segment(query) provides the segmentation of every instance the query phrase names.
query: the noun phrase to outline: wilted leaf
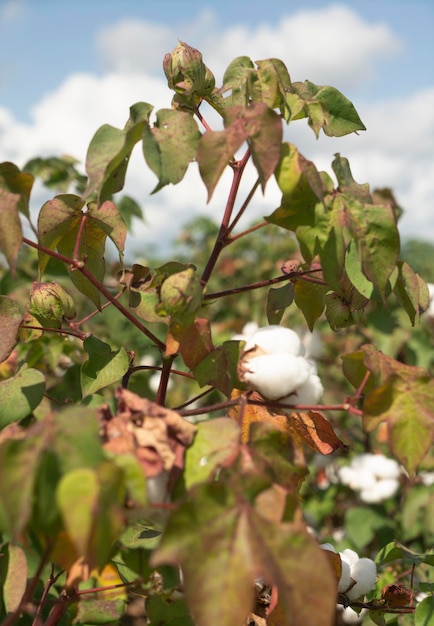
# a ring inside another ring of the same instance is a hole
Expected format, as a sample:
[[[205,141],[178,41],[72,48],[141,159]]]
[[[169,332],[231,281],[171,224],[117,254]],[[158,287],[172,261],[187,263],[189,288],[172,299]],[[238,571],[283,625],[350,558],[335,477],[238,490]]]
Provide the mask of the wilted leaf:
[[[308,412],[292,413],[289,417],[289,422],[290,426],[307,445],[315,451],[326,456],[339,449],[348,448],[336,435],[331,425],[323,415],[317,412],[310,411]]]
[[[19,305],[12,299],[6,296],[0,295],[0,326],[2,330],[0,336],[0,364],[8,358],[17,342],[16,336],[23,317]],[[1,419],[1,412],[0,414],[0,421]]]
[[[109,345],[92,336],[85,339],[83,346],[89,356],[88,360],[81,366],[80,377],[81,386],[83,397],[94,394],[100,389],[120,380],[128,370],[130,359],[127,353],[123,347],[113,352]]]
[[[124,388],[120,388],[115,392],[118,399],[118,412],[116,416],[107,419],[103,416],[101,422],[102,435],[105,441],[105,448],[115,454],[133,453],[137,458],[146,477],[158,476],[164,471],[170,471],[175,465],[180,468],[183,466],[183,458],[185,447],[192,443],[196,427],[182,418],[177,412],[162,407]]]
[[[188,113],[183,111],[170,109],[161,109],[156,113],[157,119],[152,129],[147,123],[144,127],[143,136],[143,153],[148,165],[158,178],[158,183],[153,192],[153,194],[169,183],[176,184],[182,180],[190,163],[196,156],[197,148],[201,134],[193,117]]]
[[[12,544],[8,544],[7,547],[3,547],[3,551],[7,554],[2,556],[6,558],[7,567],[6,574],[3,585],[3,600],[5,609],[7,613],[13,613],[19,606],[27,586],[28,566],[26,556],[22,548]]]
[[[38,370],[30,368],[22,367],[15,376],[0,382],[0,429],[8,424],[22,419],[28,416],[41,403],[45,389],[45,376]]]

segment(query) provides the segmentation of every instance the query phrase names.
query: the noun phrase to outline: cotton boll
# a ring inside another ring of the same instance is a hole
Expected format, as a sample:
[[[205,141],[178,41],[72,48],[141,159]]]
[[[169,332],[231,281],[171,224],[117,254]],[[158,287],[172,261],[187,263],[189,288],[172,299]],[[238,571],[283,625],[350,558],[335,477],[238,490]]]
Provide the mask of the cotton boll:
[[[324,390],[323,386],[320,379],[316,374],[312,374],[295,392],[296,404],[305,405],[314,405],[318,403],[323,394]]]
[[[354,551],[350,549],[346,549],[339,553],[341,557],[342,560],[349,564],[350,568],[359,560],[359,558],[358,554]]]
[[[360,456],[360,461],[363,466],[371,470],[373,474],[379,478],[398,478],[401,472],[399,465],[394,459],[390,459],[381,454],[365,454]]]
[[[301,355],[304,351],[300,338],[295,331],[276,325],[272,325],[261,328],[251,336],[246,342],[245,351],[259,347],[265,354],[273,354],[284,353],[296,356]]]
[[[243,365],[242,377],[252,388],[258,391],[266,398],[270,400],[277,400],[290,394],[307,380],[309,376],[309,367],[306,360],[302,357],[298,357],[290,354],[265,354],[246,361]]]
[[[367,489],[374,488],[377,481],[371,472],[365,468],[361,467],[359,468],[352,466],[343,466],[338,469],[338,476],[340,481],[344,484],[356,490]]]
[[[351,569],[349,564],[341,557],[342,571],[341,576],[338,583],[338,592],[343,593],[348,589],[351,583]]]
[[[376,481],[375,485],[368,488],[365,488],[360,491],[360,497],[364,502],[371,503],[375,503],[380,502],[394,495],[399,488],[399,484],[398,480],[394,479],[384,479]]]
[[[360,558],[351,567],[351,578],[356,581],[355,585],[345,593],[350,600],[355,600],[371,591],[375,584],[377,575],[376,565],[373,560],[366,558]]]
[[[355,610],[350,607],[346,607],[342,609],[342,619],[345,624],[357,624],[361,623],[363,617],[362,613],[358,614]]]

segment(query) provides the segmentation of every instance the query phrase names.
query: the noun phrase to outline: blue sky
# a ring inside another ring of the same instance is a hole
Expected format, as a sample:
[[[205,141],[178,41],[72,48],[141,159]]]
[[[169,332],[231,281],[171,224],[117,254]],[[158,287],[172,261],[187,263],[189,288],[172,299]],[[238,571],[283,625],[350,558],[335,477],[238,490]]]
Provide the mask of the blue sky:
[[[286,62],[293,80],[309,79],[319,84],[331,84],[343,91],[354,103],[368,129],[362,137],[315,141],[305,128],[294,129],[294,141],[307,156],[326,169],[337,151],[350,158],[356,180],[378,186],[392,186],[407,213],[402,221],[403,234],[434,239],[433,199],[434,193],[434,7],[432,0],[375,0],[335,2],[320,0],[219,1],[214,3],[167,0],[149,2],[145,0],[0,0],[0,160],[14,160],[19,166],[36,154],[70,153],[84,162],[86,147],[98,125],[107,122],[122,126],[128,116],[128,106],[141,99],[160,107],[171,105],[161,66],[162,58],[181,38],[202,51],[205,60],[219,79],[230,60],[243,53],[255,59],[277,56]],[[138,188],[139,170],[134,165],[130,190],[144,202],[150,228],[139,233],[146,240],[153,227],[159,232],[168,225],[161,212],[171,212],[173,230],[186,216],[183,203],[189,191],[165,190],[157,206],[149,194],[155,181]],[[277,197],[271,188],[269,198],[259,198],[257,212],[265,215],[275,208]],[[191,210],[196,213],[215,210],[200,195]]]

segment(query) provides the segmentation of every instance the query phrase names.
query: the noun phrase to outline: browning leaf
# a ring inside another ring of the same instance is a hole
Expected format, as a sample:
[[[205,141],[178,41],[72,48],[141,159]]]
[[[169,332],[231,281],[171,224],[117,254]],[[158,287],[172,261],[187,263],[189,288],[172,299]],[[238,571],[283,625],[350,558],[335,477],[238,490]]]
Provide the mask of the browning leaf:
[[[143,469],[144,474],[148,477],[159,475],[163,471],[170,471],[174,466],[183,468],[183,456],[185,447],[191,443],[197,428],[185,420],[176,412],[162,407],[151,401],[123,388],[119,388],[115,393],[118,400],[118,411],[116,416],[112,417],[105,412],[101,417],[102,434],[105,448],[116,454],[132,453],[137,457]]]
[[[315,451],[325,455],[330,454],[339,449],[346,449],[347,447],[336,435],[332,427],[326,418],[320,413],[313,411],[308,412],[292,413],[288,418],[290,426],[307,445]]]

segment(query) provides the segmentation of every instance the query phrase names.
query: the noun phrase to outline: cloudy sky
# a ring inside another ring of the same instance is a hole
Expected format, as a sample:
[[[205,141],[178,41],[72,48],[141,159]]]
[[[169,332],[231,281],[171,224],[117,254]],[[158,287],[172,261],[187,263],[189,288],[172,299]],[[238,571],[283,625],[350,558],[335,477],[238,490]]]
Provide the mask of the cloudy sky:
[[[11,160],[21,167],[33,156],[71,154],[83,162],[92,135],[103,122],[122,127],[128,117],[129,105],[144,100],[159,108],[170,106],[171,94],[166,85],[162,67],[163,55],[174,48],[180,38],[200,50],[220,85],[225,68],[238,55],[248,55],[254,60],[276,56],[286,63],[292,80],[334,85],[353,101],[368,131],[340,139],[322,137],[317,141],[304,120],[290,125],[285,136],[321,169],[329,171],[333,155],[338,152],[349,158],[356,181],[370,183],[372,187],[391,187],[406,212],[400,223],[403,237],[416,236],[434,242],[434,3],[430,0],[375,0],[331,2],[320,0],[248,0],[220,0],[216,2],[185,0],[0,0],[0,161]],[[126,190],[143,205],[147,225],[138,227],[132,245],[141,248],[151,242],[165,248],[182,224],[194,215],[206,213],[217,216],[224,205],[227,179],[222,179],[211,203],[207,207],[205,190],[193,165],[184,182],[150,197],[156,181],[138,152],[132,160]],[[247,220],[271,213],[280,201],[278,191],[271,181],[264,197],[259,194]],[[38,189],[34,199],[34,211],[51,196]]]

